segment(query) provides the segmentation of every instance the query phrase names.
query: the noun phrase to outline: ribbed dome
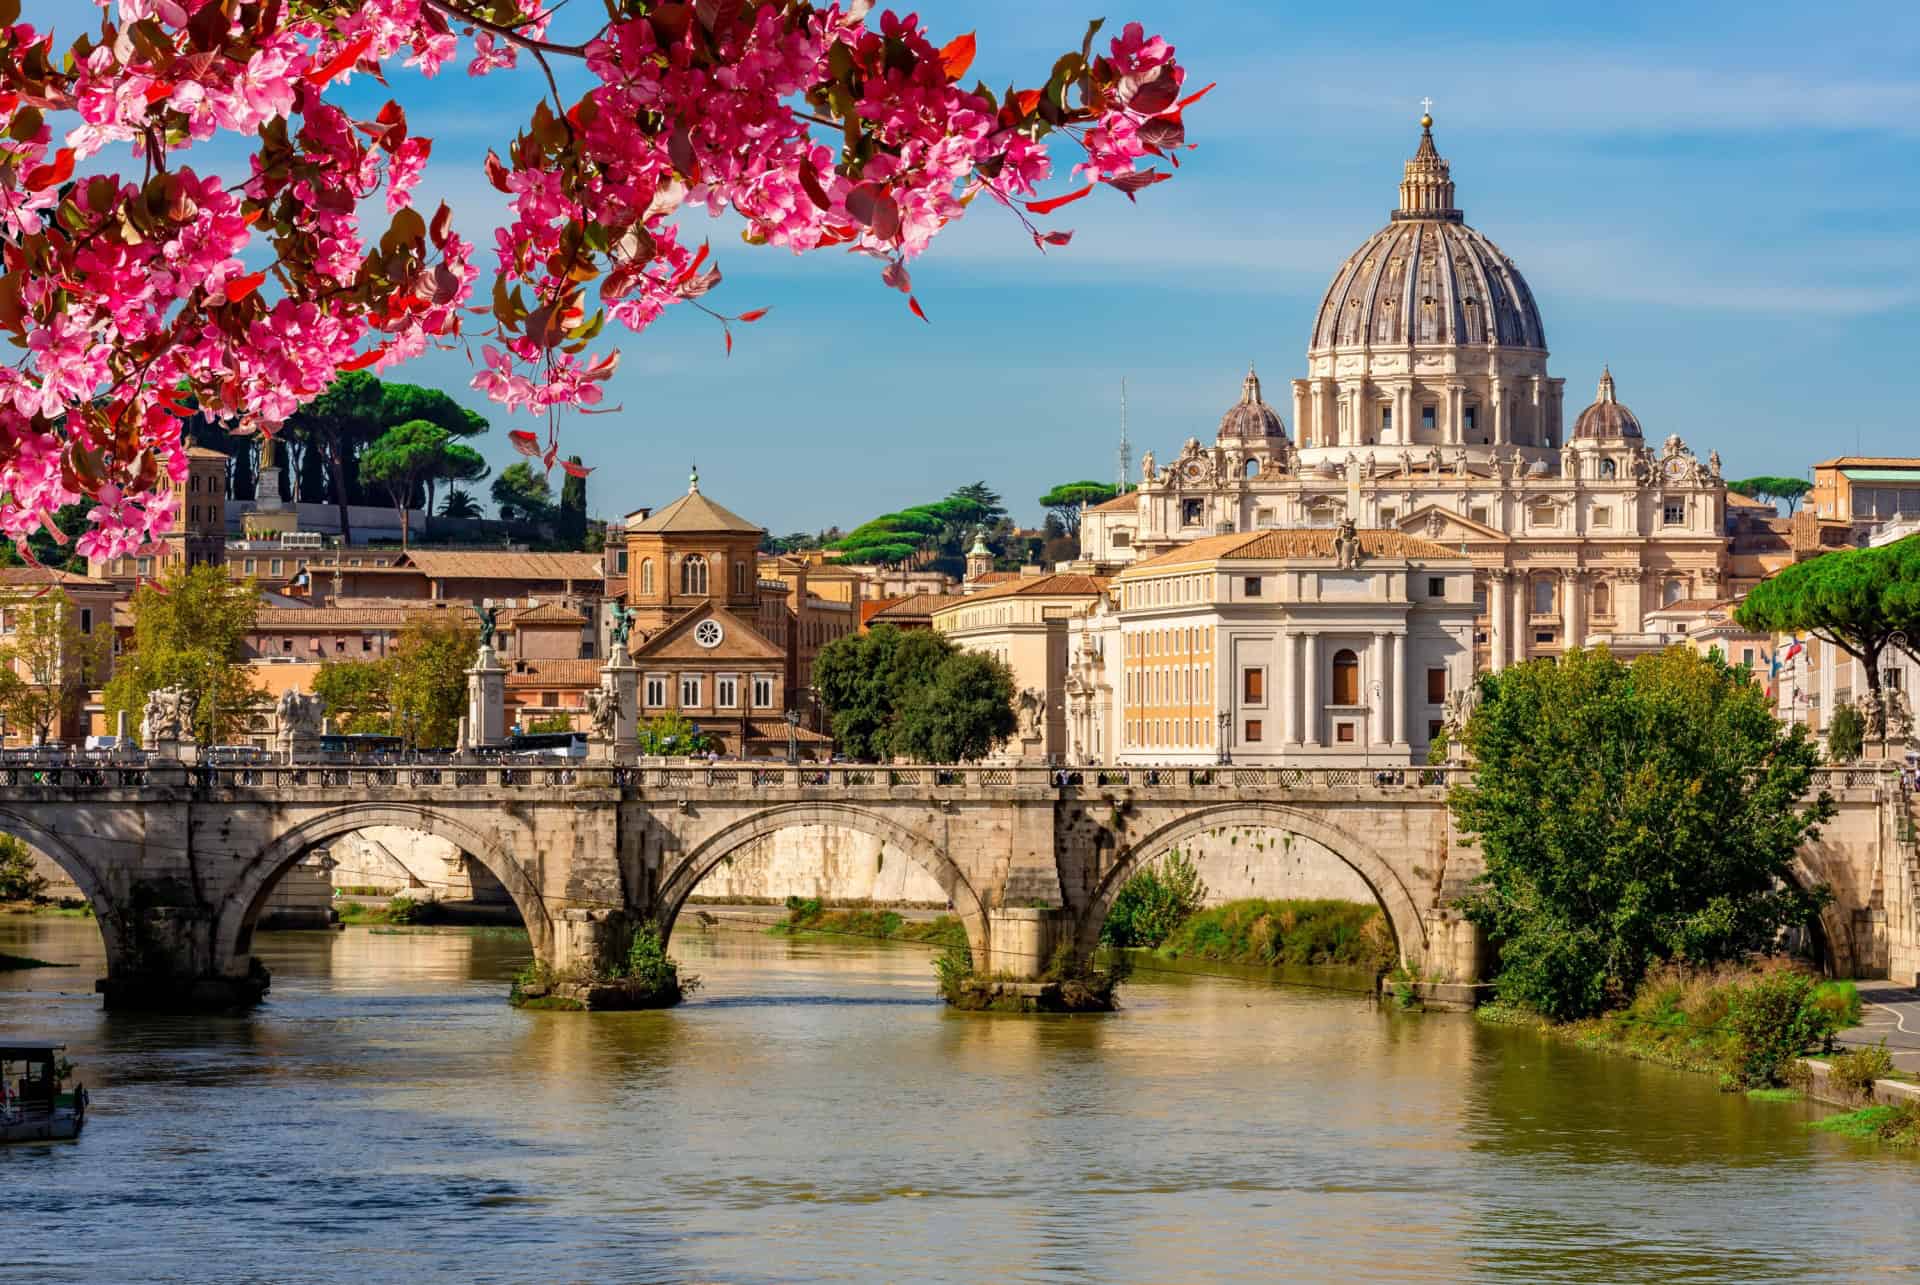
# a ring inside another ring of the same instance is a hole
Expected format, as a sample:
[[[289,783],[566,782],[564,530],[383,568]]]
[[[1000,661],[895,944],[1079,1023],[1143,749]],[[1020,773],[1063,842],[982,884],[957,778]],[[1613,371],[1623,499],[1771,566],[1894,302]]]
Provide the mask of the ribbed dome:
[[[1454,191],[1447,162],[1435,150],[1428,116],[1416,156],[1406,163],[1399,206],[1390,223],[1354,252],[1336,274],[1320,306],[1311,343],[1312,351],[1363,345],[1494,345],[1546,350],[1545,332],[1529,287],[1511,260],[1485,236],[1464,224],[1462,212],[1453,207]]]
[[[1636,416],[1626,407],[1616,400],[1615,387],[1609,369],[1603,368],[1603,375],[1598,386],[1597,400],[1579,415],[1572,434],[1572,439],[1596,439],[1643,438],[1642,428]]]
[[[1262,398],[1258,377],[1251,366],[1243,382],[1243,391],[1240,400],[1226,412],[1221,421],[1217,436],[1220,441],[1258,441],[1271,438],[1285,438],[1286,430],[1279,416]]]

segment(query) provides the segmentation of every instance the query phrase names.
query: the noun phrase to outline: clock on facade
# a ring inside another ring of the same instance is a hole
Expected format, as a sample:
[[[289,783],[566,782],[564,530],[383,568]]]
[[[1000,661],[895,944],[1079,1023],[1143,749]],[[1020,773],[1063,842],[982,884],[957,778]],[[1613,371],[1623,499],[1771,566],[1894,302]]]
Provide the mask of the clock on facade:
[[[709,619],[700,622],[693,632],[694,641],[701,647],[710,649],[718,646],[724,638],[724,630],[718,621]]]

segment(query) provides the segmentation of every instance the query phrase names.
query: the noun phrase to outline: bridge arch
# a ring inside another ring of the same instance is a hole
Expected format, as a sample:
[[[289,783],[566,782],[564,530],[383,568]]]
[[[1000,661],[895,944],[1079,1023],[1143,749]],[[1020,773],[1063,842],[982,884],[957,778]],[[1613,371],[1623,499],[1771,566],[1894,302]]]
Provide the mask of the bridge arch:
[[[1342,861],[1364,881],[1385,913],[1401,959],[1415,968],[1426,961],[1429,935],[1421,911],[1393,866],[1370,845],[1321,816],[1293,806],[1269,802],[1235,802],[1206,807],[1157,828],[1133,843],[1101,879],[1075,926],[1076,949],[1085,957],[1096,950],[1107,915],[1122,886],[1139,870],[1184,841],[1209,830],[1234,826],[1262,826],[1285,830],[1317,842]]]
[[[1845,891],[1844,884],[1827,874],[1821,856],[1804,845],[1794,856],[1790,865],[1790,879],[1802,893],[1824,885],[1836,894],[1818,913],[1816,920],[1809,925],[1817,933],[1814,945],[1822,967],[1828,975],[1837,978],[1848,978],[1856,975],[1856,951],[1849,914],[1842,906]]]
[[[67,838],[9,809],[0,808],[0,832],[17,839],[53,862],[73,880],[91,906],[100,929],[110,970],[117,965],[126,953],[125,926],[117,916],[117,903],[96,863]]]
[[[281,832],[241,869],[222,902],[214,934],[221,958],[238,958],[250,953],[253,928],[271,892],[283,874],[313,848],[346,834],[370,827],[389,826],[423,833],[449,842],[481,864],[502,883],[522,917],[536,956],[547,959],[553,938],[552,918],[539,891],[515,856],[490,833],[474,827],[443,807],[392,802],[346,804],[313,814]]]
[[[836,826],[866,834],[901,851],[935,879],[946,892],[966,930],[970,949],[976,962],[988,960],[988,922],[985,905],[967,877],[939,843],[923,833],[856,805],[830,801],[808,801],[774,805],[732,821],[675,859],[662,878],[657,899],[655,919],[663,940],[669,938],[680,911],[699,883],[728,856],[749,843],[786,829],[807,825]]]

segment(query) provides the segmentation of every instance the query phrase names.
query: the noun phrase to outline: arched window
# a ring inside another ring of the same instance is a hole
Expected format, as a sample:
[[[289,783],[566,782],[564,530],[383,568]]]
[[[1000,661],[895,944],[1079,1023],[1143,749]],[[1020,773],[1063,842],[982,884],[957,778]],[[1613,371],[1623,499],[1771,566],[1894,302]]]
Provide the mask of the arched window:
[[[651,595],[654,591],[654,566],[651,559],[643,559],[640,566],[641,576],[640,592],[644,595]]]
[[[1591,601],[1592,614],[1597,617],[1610,617],[1612,609],[1610,585],[1604,581],[1599,581],[1593,586]]]
[[[1245,462],[1244,476],[1248,478],[1253,478],[1258,476],[1260,471],[1260,462],[1256,459],[1250,459]]]
[[[1600,460],[1599,475],[1603,480],[1614,480],[1617,476],[1617,466],[1616,461],[1610,458]]]
[[[681,594],[691,596],[705,596],[709,590],[708,565],[706,559],[699,555],[692,555],[683,560],[681,570]]]
[[[1353,706],[1359,704],[1359,663],[1356,653],[1349,649],[1343,649],[1335,653],[1332,663],[1332,705]]]
[[[1669,579],[1664,583],[1662,595],[1662,606],[1669,606],[1681,600],[1684,591],[1682,582],[1677,579]]]
[[[1532,581],[1532,612],[1538,615],[1551,615],[1554,611],[1554,584],[1552,576],[1539,576]]]

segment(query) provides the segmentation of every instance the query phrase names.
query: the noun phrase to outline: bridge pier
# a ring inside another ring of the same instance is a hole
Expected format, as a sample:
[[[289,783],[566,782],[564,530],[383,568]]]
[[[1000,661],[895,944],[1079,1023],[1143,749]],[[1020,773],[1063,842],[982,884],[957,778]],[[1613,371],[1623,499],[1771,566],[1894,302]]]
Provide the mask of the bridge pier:
[[[1065,910],[1046,907],[1001,907],[988,911],[988,958],[976,965],[982,971],[1020,981],[1033,981],[1039,978],[1061,942],[1073,940],[1073,915]]]
[[[117,910],[108,929],[108,976],[97,980],[95,988],[109,1011],[215,1012],[246,1008],[258,1003],[270,987],[270,973],[251,953],[220,957],[214,913],[202,906],[170,904],[145,904],[144,888],[136,887],[130,903]]]

